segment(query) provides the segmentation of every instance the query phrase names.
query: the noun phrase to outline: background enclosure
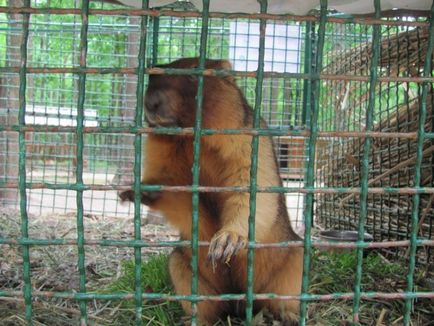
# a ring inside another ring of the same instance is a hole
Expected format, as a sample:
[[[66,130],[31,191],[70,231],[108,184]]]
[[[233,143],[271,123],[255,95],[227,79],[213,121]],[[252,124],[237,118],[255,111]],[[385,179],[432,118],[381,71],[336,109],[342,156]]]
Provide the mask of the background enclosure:
[[[147,68],[183,57],[199,56],[204,34],[207,39],[205,52],[207,58],[230,60],[239,85],[252,107],[260,110],[269,127],[264,133],[272,134],[284,184],[288,207],[294,225],[311,248],[310,237],[323,228],[368,231],[389,259],[405,259],[410,266],[402,286],[403,295],[393,293],[390,299],[406,299],[407,305],[403,309],[404,321],[409,322],[411,300],[419,296],[413,285],[414,268],[419,267],[431,280],[434,262],[432,248],[434,241],[433,141],[432,34],[426,12],[387,12],[380,24],[370,17],[352,17],[329,10],[327,22],[320,23],[319,11],[312,12],[317,16],[268,16],[240,14],[203,16],[186,0],[154,11],[141,11],[142,16],[123,6],[98,2],[42,0],[30,1],[31,11],[10,10],[14,6],[22,6],[21,1],[0,0],[0,199],[2,207],[20,209],[22,233],[18,239],[27,239],[26,228],[29,217],[47,214],[71,214],[77,217],[76,242],[79,250],[80,292],[85,292],[84,248],[83,217],[110,216],[135,218],[136,224],[147,209],[120,205],[116,191],[134,182],[134,163],[140,153],[137,129],[144,128],[139,109],[137,90],[146,86],[148,73],[155,73]],[[0,233],[0,246],[18,244],[23,245],[24,265],[31,262],[25,255],[30,246]],[[434,297],[433,287],[419,295],[429,301]],[[30,283],[26,283],[25,296],[29,312]],[[263,55],[263,73],[256,71]],[[86,315],[85,301],[81,301],[81,315]],[[0,297],[11,295],[7,290],[0,290]],[[258,98],[258,78],[263,84]],[[83,47],[88,47],[83,66]],[[360,281],[355,280],[355,289],[360,291]],[[141,247],[133,247],[137,256]],[[261,23],[267,26],[261,31]]]

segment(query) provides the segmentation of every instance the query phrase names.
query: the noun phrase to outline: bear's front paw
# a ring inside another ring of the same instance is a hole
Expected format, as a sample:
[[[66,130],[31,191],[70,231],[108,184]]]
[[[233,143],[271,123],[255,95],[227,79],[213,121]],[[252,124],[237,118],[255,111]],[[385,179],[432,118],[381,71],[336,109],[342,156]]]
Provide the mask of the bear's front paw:
[[[239,250],[245,248],[247,244],[247,239],[244,237],[233,231],[220,230],[215,234],[211,240],[208,253],[208,258],[212,263],[213,268],[215,268],[217,260],[221,260],[228,265],[233,255],[236,255]]]
[[[161,194],[162,193],[155,191],[151,192],[141,192],[141,198],[140,196],[141,203],[145,205],[149,205],[156,201],[160,196]],[[134,190],[130,189],[119,193],[119,198],[120,198],[122,202],[131,201],[129,202],[134,202],[134,197],[135,193]]]

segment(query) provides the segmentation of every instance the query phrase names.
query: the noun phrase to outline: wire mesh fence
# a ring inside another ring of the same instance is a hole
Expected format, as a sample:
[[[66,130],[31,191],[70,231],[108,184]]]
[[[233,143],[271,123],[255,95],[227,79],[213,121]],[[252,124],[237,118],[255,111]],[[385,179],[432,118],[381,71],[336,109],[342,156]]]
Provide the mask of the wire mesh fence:
[[[24,1],[24,6],[0,6],[0,198],[2,206],[20,208],[20,234],[14,237],[0,236],[0,245],[22,247],[22,291],[0,290],[0,298],[23,297],[27,323],[32,324],[35,297],[78,300],[81,324],[88,324],[89,301],[96,300],[133,300],[137,324],[142,324],[143,300],[185,300],[192,303],[192,323],[197,323],[197,305],[203,301],[246,301],[245,324],[253,323],[254,301],[276,299],[301,301],[299,323],[304,326],[309,318],[308,306],[311,302],[330,300],[352,300],[351,321],[360,323],[360,302],[373,299],[404,302],[401,323],[410,325],[415,302],[434,299],[433,288],[419,292],[414,280],[416,267],[423,266],[428,273],[433,265],[432,140],[432,76],[433,26],[426,17],[381,18],[379,1],[375,1],[376,18],[333,16],[324,0],[316,16],[266,15],[267,1],[261,1],[261,14],[209,14],[207,0],[201,13],[196,11],[189,2],[179,2],[167,8],[148,10],[146,0],[141,10],[84,1]],[[146,127],[143,115],[143,96],[149,77],[162,74],[181,75],[187,73],[198,77],[197,113],[202,109],[202,90],[207,76],[233,76],[254,111],[254,128],[247,130],[211,130],[204,128],[198,117],[193,129]],[[250,192],[250,207],[247,277],[246,293],[217,293],[225,295],[201,295],[198,286],[198,254],[201,247],[209,244],[198,239],[199,194],[220,191]],[[253,264],[255,252],[262,245],[254,241],[256,197],[263,192],[284,193],[292,224],[304,239],[268,245],[293,248],[304,246],[303,275],[300,294],[253,293]],[[252,135],[252,172],[248,187],[220,189],[200,185],[199,161],[202,136],[233,133]],[[194,139],[192,183],[176,187],[140,185],[143,146],[148,134],[190,134]],[[141,217],[148,210],[140,205],[140,191],[188,191],[192,197],[192,240],[151,243],[141,238]],[[191,295],[145,292],[141,286],[142,249],[153,247],[192,247],[192,270]],[[128,247],[134,255],[134,292],[106,294],[87,289],[88,268],[85,255],[89,246]],[[75,247],[78,275],[76,291],[39,291],[31,285],[31,252],[39,246],[66,245]],[[311,260],[315,253],[314,247],[335,247],[355,249],[357,259],[354,283],[345,293],[314,293],[309,289]],[[385,293],[375,288],[368,291],[363,287],[363,256],[367,248],[384,248],[407,259],[406,279],[399,292]],[[29,236],[29,214],[42,214],[74,212],[76,220],[76,238],[35,239]],[[89,215],[133,217],[134,239],[86,239],[84,217]],[[273,136],[282,185],[278,187],[257,186],[255,170],[259,138]],[[358,231],[358,240],[354,244],[318,241],[316,237],[317,227]],[[153,68],[155,64],[164,64],[183,57],[199,57],[199,67],[184,70]],[[233,70],[205,69],[205,58],[231,60]],[[120,205],[117,193],[132,187],[136,192],[133,205]],[[375,243],[367,243],[362,236],[365,231],[373,234]],[[267,129],[260,126],[259,115],[268,123]]]
[[[418,129],[420,100],[422,89],[419,83],[407,82],[382,82],[377,84],[372,130],[394,133],[415,133]],[[398,27],[384,28],[381,37],[378,72],[379,76],[420,76],[425,63],[428,44],[429,30],[425,28]],[[414,185],[417,139],[385,138],[374,139],[370,150],[368,182],[368,186],[393,187],[397,188]],[[398,240],[407,239],[411,231],[412,197],[404,194],[374,194],[369,197],[366,229],[378,240]],[[323,130],[366,130],[366,110],[369,88],[363,83],[348,81],[329,81],[328,86],[330,91],[325,106],[330,107],[328,118],[323,120]],[[326,186],[360,187],[361,179],[361,161],[365,139],[333,139],[324,156],[321,182]],[[341,195],[325,196],[318,200],[317,215],[327,228],[356,229],[360,205],[359,197],[353,195]],[[370,61],[364,59],[372,50],[372,42],[364,42],[357,46],[334,55],[325,71],[334,74],[362,75],[368,72]],[[422,213],[418,226],[418,233],[421,237],[432,238],[432,207],[431,196],[422,194],[419,209]],[[423,157],[421,169],[421,187],[431,187],[431,175],[432,159],[430,145],[432,140],[426,139],[423,146]],[[432,88],[428,88],[426,102],[427,114],[424,128],[427,133],[432,131]],[[421,249],[417,259],[428,264],[432,256],[430,248]]]
[[[29,27],[28,58],[29,66],[41,68],[65,68],[78,66],[79,55],[80,19],[75,15],[41,15],[32,16]],[[54,72],[29,75],[26,93],[26,123],[30,125],[75,126],[77,114],[75,106],[78,95],[78,79],[72,74]],[[125,127],[133,124],[134,116],[136,79],[133,75],[119,73],[89,75],[87,79],[84,127]],[[94,67],[133,68],[137,65],[137,54],[139,42],[139,18],[134,16],[91,16],[89,22],[88,65]],[[99,185],[126,184],[132,180],[133,138],[127,134],[94,134],[85,135],[84,152],[84,172],[87,183]],[[76,140],[73,133],[56,134],[40,132],[26,134],[29,181],[33,182],[72,181],[74,177]],[[234,62],[234,69],[247,71],[257,69],[257,54],[248,49],[258,47],[259,27],[257,21],[218,18],[210,20],[208,52],[209,58],[227,58]],[[160,65],[181,57],[195,57],[198,52],[201,21],[195,18],[161,17],[157,22],[149,22],[148,30],[156,29],[154,47],[148,46],[148,61],[157,60]],[[303,128],[302,109],[303,81],[298,79],[266,78],[264,82],[263,115],[271,127],[280,127]],[[301,73],[303,30],[297,22],[278,22],[269,25],[267,32],[265,68],[270,71]],[[300,187],[303,174],[304,141],[300,138],[280,137],[275,139],[283,176],[291,180],[291,185]],[[29,211],[36,214],[73,211],[75,194],[70,190],[30,190],[28,203]],[[89,205],[85,209],[88,214],[106,214],[132,216],[132,209],[120,206],[115,193],[85,192],[85,198]],[[5,74],[3,80],[6,119],[11,119],[17,111],[17,87],[12,75]],[[251,104],[255,102],[255,78],[239,78],[239,83]],[[288,195],[294,219],[301,226],[302,196]],[[5,15],[2,22],[5,38],[20,38],[20,27],[13,29],[11,20]],[[3,44],[2,52],[8,55],[8,65],[16,65],[19,56],[11,42]],[[12,200],[4,199],[6,205],[17,205],[17,198],[12,194]],[[8,152],[10,161],[19,153],[11,148]],[[288,143],[292,143],[293,152],[288,156]],[[41,202],[54,204],[41,206]],[[10,173],[3,173],[8,177],[12,177]]]

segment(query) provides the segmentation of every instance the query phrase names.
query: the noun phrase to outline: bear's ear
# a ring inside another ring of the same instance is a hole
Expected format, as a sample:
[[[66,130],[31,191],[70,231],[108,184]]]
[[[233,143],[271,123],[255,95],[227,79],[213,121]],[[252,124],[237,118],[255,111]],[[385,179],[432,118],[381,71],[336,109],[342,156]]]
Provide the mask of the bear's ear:
[[[155,67],[164,68],[184,68],[188,69],[197,67],[198,65],[198,58],[180,58],[182,59],[178,59],[169,63],[156,65]]]
[[[219,62],[219,66],[224,69],[228,70],[232,70],[232,64],[227,60],[218,60]]]
[[[159,65],[156,67],[167,68],[194,68],[198,67],[199,63],[199,58],[182,58],[167,64]],[[210,69],[218,69],[233,70],[232,65],[229,60],[217,59],[207,59],[205,63],[205,68]],[[235,77],[229,75],[222,77],[226,80],[233,82],[235,81]],[[195,80],[197,76],[192,76],[191,79]]]
[[[219,60],[213,59],[207,59],[205,63],[205,67],[209,69],[223,69],[232,70],[232,66],[230,62],[227,60],[221,59],[223,60],[217,59]]]
[[[219,69],[232,70],[232,64],[227,60],[212,60],[211,64],[206,66],[208,67],[207,68],[215,69]],[[234,76],[228,75],[221,78],[223,78],[231,82],[234,82],[235,80]]]

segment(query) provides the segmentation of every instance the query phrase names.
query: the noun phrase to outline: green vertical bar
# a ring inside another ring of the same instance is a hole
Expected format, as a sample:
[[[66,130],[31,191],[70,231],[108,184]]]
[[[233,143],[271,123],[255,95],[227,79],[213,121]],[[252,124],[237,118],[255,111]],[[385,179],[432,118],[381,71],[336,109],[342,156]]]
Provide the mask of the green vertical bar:
[[[144,86],[146,55],[147,33],[148,16],[141,16],[139,53],[138,56],[137,81],[136,98],[135,127],[139,128],[143,127]],[[141,183],[141,155],[142,143],[141,134],[136,134],[134,140],[134,153],[135,151],[134,165],[134,240],[141,240],[141,193],[140,189]],[[135,287],[135,295],[134,299],[135,303],[136,325],[142,325],[142,300],[141,271],[142,260],[140,247],[134,247],[134,257],[135,267],[134,271]],[[148,9],[148,0],[143,0],[142,5],[142,9]]]
[[[315,22],[306,22],[305,46],[304,49],[304,73],[310,75],[314,66],[313,62],[315,49],[314,45],[315,39],[314,40]],[[301,121],[303,126],[307,126],[310,122],[310,118],[312,103],[312,79],[303,79],[303,91],[302,112]],[[307,159],[309,156],[309,143],[305,140],[304,149],[304,155]],[[307,178],[307,174],[308,168],[304,173],[304,186],[306,187]],[[306,203],[307,202],[303,201],[303,209],[306,209]],[[305,194],[303,197],[305,198]]]
[[[76,170],[76,186],[83,186],[83,147],[84,139],[83,132],[84,110],[86,79],[86,73],[80,73],[79,75],[78,88],[79,92],[78,96],[77,113],[76,139],[77,143],[76,157],[77,161]],[[79,281],[79,290],[82,294],[86,292],[85,258],[84,237],[83,206],[83,190],[76,190],[77,220],[77,238]],[[80,68],[86,68],[88,22],[89,0],[83,0],[81,8],[81,16],[80,49],[80,58],[79,62]],[[87,325],[87,308],[86,301],[81,300],[79,303],[80,309],[80,325]]]
[[[315,157],[317,133],[318,133],[317,124],[319,108],[320,90],[320,79],[314,79],[311,81],[312,85],[312,93],[311,97],[314,101],[310,114],[309,120],[310,138],[309,136],[308,149],[309,153],[308,158],[305,187],[314,187],[314,177]],[[304,246],[303,269],[301,293],[302,296],[308,293],[309,287],[309,276],[311,253],[311,234],[313,211],[314,194],[309,192],[306,196],[306,203],[304,213],[305,230],[304,239]],[[320,5],[320,18],[318,36],[318,40],[314,70],[315,75],[319,74],[322,68],[322,59],[324,45],[327,10],[327,0],[321,0]],[[308,301],[302,301],[300,307],[300,325],[302,326],[306,324],[306,318]]]
[[[23,23],[22,24],[23,28],[20,49],[20,65],[19,76],[20,80],[19,91],[19,107],[18,122],[21,127],[26,125],[25,124],[26,100],[27,46],[29,31],[29,26],[30,14],[22,14]],[[25,137],[25,132],[20,130],[18,139],[19,143],[19,184],[20,204],[21,226],[21,236],[23,240],[28,239],[28,222],[27,205],[26,182],[26,160]],[[29,245],[22,245],[23,269],[23,278],[24,284],[23,291],[25,307],[25,317],[28,325],[33,325],[32,318],[32,292],[30,268],[30,249]],[[30,0],[24,0],[24,7],[30,7]]]
[[[251,149],[252,147],[251,156],[250,183],[249,212],[248,225],[248,236],[249,244],[247,256],[247,280],[246,303],[246,325],[248,326],[252,325],[253,317],[254,275],[254,247],[250,246],[255,244],[255,225],[256,205],[257,183],[258,154],[259,148],[259,136],[255,135],[252,138]],[[264,73],[265,40],[267,19],[260,19],[260,32],[257,74],[255,92],[255,100],[254,113],[253,128],[256,129],[260,128],[262,97],[262,92]],[[267,0],[258,0],[261,13],[266,13],[268,4]]]
[[[368,105],[366,113],[366,131],[371,131],[372,129],[378,74],[378,63],[380,51],[381,25],[373,25],[373,31],[372,52],[370,68],[369,93]],[[369,168],[369,154],[372,142],[372,138],[368,137],[365,140],[361,165],[361,185],[360,204],[358,230],[358,241],[364,241],[364,230],[367,213],[368,184]],[[353,317],[353,322],[358,325],[359,322],[360,297],[361,287],[362,270],[363,256],[363,248],[359,247],[356,252],[357,254],[357,262],[354,286]],[[380,0],[374,0],[375,16],[378,20],[381,16],[381,11]]]
[[[422,88],[422,93],[419,102],[419,119],[417,145],[417,153],[415,165],[414,186],[415,188],[420,187],[421,177],[421,168],[423,156],[423,145],[425,138],[425,129],[424,129],[427,113],[427,98],[429,82],[423,82],[421,86]],[[414,273],[416,260],[417,240],[417,235],[419,212],[420,194],[415,194],[413,197],[413,202],[411,223],[409,267],[407,277],[407,292],[411,292],[414,291],[413,286],[414,280]],[[423,74],[424,77],[428,77],[432,75],[432,59],[434,44],[434,0],[433,2],[431,10],[429,33],[428,48],[426,53]],[[412,308],[412,299],[405,299],[404,322],[405,326],[410,325],[410,315]]]
[[[314,31],[315,25],[313,22],[306,22],[306,26],[305,43],[304,52],[305,56],[304,61],[304,74],[311,74],[312,70],[313,63],[312,59],[313,59],[312,53],[313,49],[313,40],[312,35]],[[312,79],[305,79],[303,82],[303,94],[302,117],[302,125],[306,125],[308,123],[307,118],[310,114],[311,102],[311,89]]]
[[[153,43],[152,50],[152,66],[155,65],[156,65],[158,56],[159,32],[160,21],[160,17],[157,16],[153,18],[153,26],[152,30],[153,34],[152,39]]]
[[[191,293],[193,297],[192,304],[192,324],[193,326],[197,324],[197,302],[195,299],[198,293],[198,257],[199,207],[199,193],[197,187],[199,186],[200,170],[200,154],[201,136],[202,114],[203,92],[204,77],[201,74],[198,78],[198,86],[196,98],[196,103],[194,131],[193,152],[192,183],[192,238],[191,242],[192,252],[191,270],[192,268]],[[202,23],[200,43],[199,62],[199,69],[205,69],[209,17],[209,0],[203,0]]]

